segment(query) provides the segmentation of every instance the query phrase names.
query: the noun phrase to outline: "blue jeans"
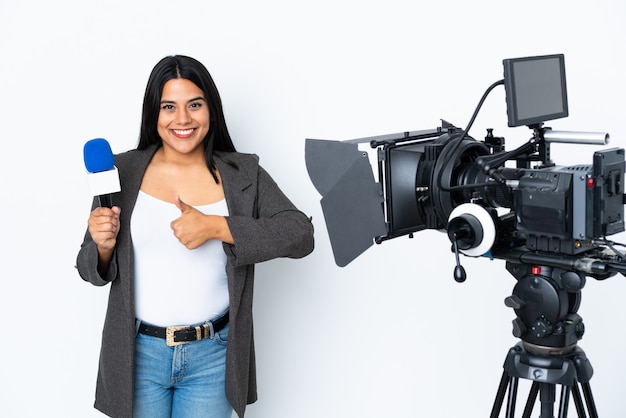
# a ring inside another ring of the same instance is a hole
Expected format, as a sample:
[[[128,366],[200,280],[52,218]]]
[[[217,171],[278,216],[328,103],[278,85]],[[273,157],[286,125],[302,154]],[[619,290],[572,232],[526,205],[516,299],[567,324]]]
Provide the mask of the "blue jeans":
[[[141,418],[231,418],[233,410],[225,395],[225,364],[227,339],[229,326],[228,325],[213,337],[173,347],[167,346],[165,339],[140,334],[136,335],[135,381],[133,417]]]

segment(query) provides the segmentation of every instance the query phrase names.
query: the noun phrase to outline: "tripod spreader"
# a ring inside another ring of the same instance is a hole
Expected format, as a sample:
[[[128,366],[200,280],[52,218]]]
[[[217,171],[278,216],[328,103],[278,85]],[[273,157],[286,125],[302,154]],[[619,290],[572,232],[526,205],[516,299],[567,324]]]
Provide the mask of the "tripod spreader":
[[[561,350],[545,350],[520,341],[509,350],[504,365],[504,370],[490,417],[498,418],[502,407],[507,388],[509,389],[507,401],[506,417],[511,418],[515,417],[515,408],[518,386],[518,382],[520,378],[533,381],[523,416],[525,418],[530,417],[538,394],[540,394],[541,412],[540,418],[554,418],[554,405],[556,398],[556,385],[561,385],[561,395],[559,403],[559,418],[567,417],[570,393],[572,394],[576,408],[579,417],[586,417],[585,410],[585,403],[590,418],[597,418],[598,414],[592,394],[589,382],[593,374],[593,369],[583,350],[578,345]],[[578,385],[582,388],[582,397]]]

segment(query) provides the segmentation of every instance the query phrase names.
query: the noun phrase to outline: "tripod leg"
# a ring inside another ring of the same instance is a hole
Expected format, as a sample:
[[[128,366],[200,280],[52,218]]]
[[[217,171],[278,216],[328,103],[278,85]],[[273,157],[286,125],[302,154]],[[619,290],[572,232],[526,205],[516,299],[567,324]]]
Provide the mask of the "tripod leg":
[[[579,418],[586,418],[587,416],[584,407],[583,402],[577,381],[575,383],[572,387],[572,393],[575,405]]]
[[[516,400],[517,396],[518,384],[519,379],[515,377],[510,377],[509,382],[509,394],[507,402],[506,418],[514,418],[515,412],[515,408]]]
[[[570,387],[565,385],[563,385],[561,394],[559,410],[559,418],[566,418],[568,413],[569,398],[570,392]],[[580,416],[579,416],[579,418],[585,418]]]
[[[501,379],[491,413],[490,418],[498,418],[501,410],[504,398],[508,385],[509,379],[508,374],[505,369],[502,375]]]
[[[589,383],[582,383],[581,385],[582,387],[590,417],[591,418],[598,418],[598,414]]]
[[[530,418],[539,390],[539,382],[533,381],[527,400],[524,411],[522,417],[525,418]]]

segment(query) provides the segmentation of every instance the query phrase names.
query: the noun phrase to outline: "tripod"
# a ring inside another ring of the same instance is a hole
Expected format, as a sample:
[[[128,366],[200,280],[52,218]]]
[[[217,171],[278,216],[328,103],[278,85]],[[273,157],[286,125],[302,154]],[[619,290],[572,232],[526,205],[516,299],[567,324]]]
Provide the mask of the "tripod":
[[[585,274],[568,269],[524,264],[507,261],[507,270],[515,276],[518,281],[511,296],[505,299],[505,305],[514,309],[517,317],[513,322],[513,335],[522,340],[509,350],[504,363],[504,369],[491,414],[491,418],[498,418],[508,389],[506,418],[514,418],[519,379],[532,380],[532,384],[522,418],[529,418],[538,396],[541,404],[540,418],[554,418],[554,409],[556,398],[556,387],[561,385],[558,418],[567,418],[570,396],[572,395],[579,418],[587,418],[585,403],[590,418],[599,418],[589,383],[594,371],[585,353],[577,344],[584,332],[583,320],[577,313],[581,298],[580,294],[585,282]]]
[[[590,418],[599,418],[589,383],[593,373],[592,367],[583,350],[577,346],[555,352],[544,348],[531,345],[524,342],[520,342],[509,350],[504,365],[504,369],[490,417],[498,418],[502,407],[507,388],[509,389],[507,401],[506,418],[514,418],[519,377],[533,381],[523,414],[523,418],[530,418],[538,393],[540,397],[541,411],[540,418],[554,418],[554,407],[556,395],[556,386],[561,384],[561,393],[559,405],[559,418],[567,418],[570,392],[572,394],[579,418],[586,418],[585,408],[579,387],[581,387]]]

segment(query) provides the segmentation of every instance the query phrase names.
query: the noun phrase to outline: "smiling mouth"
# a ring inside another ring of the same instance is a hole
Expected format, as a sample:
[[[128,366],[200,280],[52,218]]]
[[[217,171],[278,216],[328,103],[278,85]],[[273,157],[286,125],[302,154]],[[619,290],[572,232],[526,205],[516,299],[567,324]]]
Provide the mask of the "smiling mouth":
[[[196,130],[193,128],[189,129],[180,130],[176,129],[172,129],[172,132],[177,136],[182,137],[186,137],[191,135]]]

